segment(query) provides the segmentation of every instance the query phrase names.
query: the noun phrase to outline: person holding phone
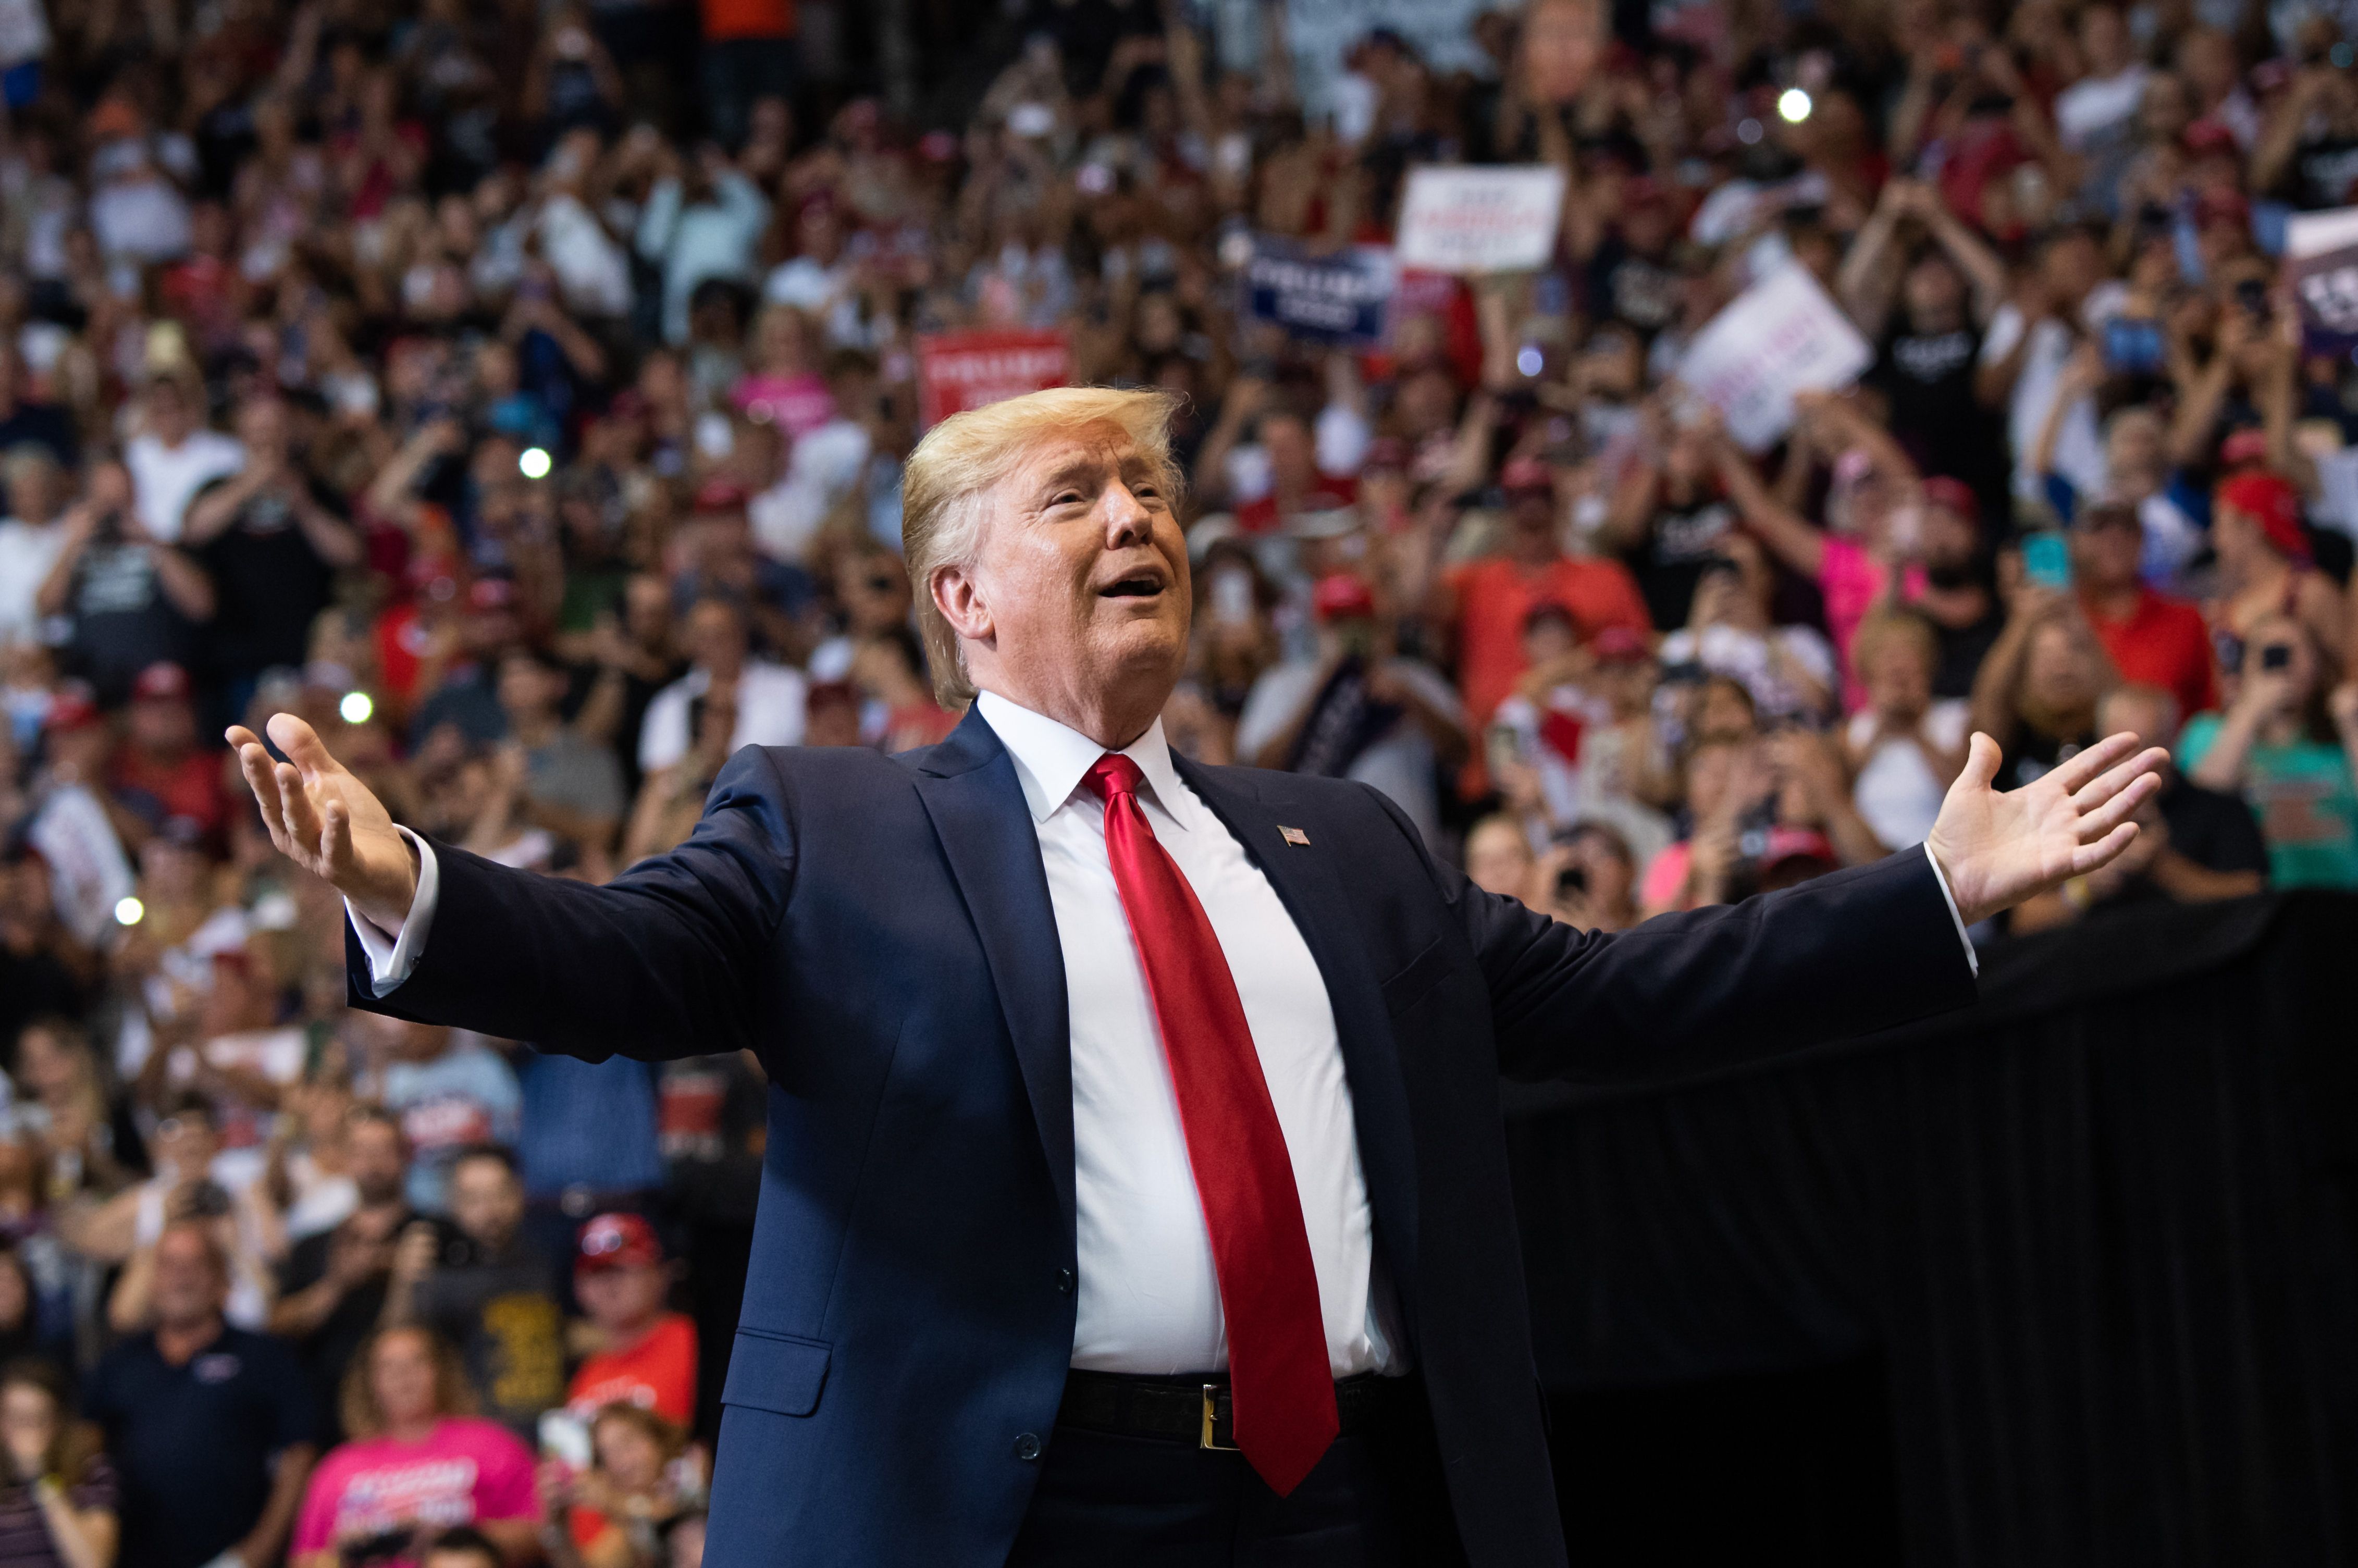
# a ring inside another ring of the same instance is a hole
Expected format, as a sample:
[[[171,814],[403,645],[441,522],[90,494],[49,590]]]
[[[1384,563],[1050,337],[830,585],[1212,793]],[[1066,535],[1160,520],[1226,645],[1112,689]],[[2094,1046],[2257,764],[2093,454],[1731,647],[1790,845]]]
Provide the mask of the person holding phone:
[[[2244,643],[2244,665],[2225,713],[2201,715],[2187,725],[2179,743],[2179,764],[2196,785],[2244,795],[2257,811],[2269,851],[2271,880],[2277,887],[2358,887],[2358,682],[2345,682],[2327,695],[2322,685],[2323,660],[2309,631],[2292,616],[2278,611],[2255,621]]]
[[[327,1454],[312,1476],[297,1519],[289,1559],[294,1568],[406,1568],[421,1560],[429,1541],[443,1530],[471,1524],[496,1542],[512,1561],[525,1556],[537,1534],[539,1513],[532,1454],[522,1441],[498,1423],[471,1415],[466,1371],[455,1350],[429,1330],[412,1325],[381,1329],[357,1357],[342,1385],[343,1424],[353,1437]]]

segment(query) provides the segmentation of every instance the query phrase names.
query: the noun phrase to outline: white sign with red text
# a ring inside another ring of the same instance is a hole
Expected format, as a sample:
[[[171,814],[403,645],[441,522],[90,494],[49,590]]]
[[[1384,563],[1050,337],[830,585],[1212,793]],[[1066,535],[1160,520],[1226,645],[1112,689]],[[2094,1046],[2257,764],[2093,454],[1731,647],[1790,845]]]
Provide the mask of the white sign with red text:
[[[1758,452],[1776,443],[1792,424],[1796,393],[1844,388],[1874,362],[1869,345],[1801,264],[1790,260],[1758,281],[1714,317],[1690,345],[1680,365],[1677,377],[1689,393],[1720,411],[1731,437],[1747,451]]]
[[[1552,257],[1564,194],[1563,172],[1552,166],[1426,166],[1409,173],[1396,241],[1397,260],[1401,266],[1459,274],[1531,270],[1544,266]]]

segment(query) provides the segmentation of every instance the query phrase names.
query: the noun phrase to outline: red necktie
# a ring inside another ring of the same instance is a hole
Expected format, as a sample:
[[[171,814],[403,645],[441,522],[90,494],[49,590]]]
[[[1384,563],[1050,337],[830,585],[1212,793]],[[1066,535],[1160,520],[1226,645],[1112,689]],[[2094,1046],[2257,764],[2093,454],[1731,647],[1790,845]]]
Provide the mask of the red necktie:
[[[1228,1335],[1234,1436],[1238,1447],[1271,1490],[1286,1496],[1305,1477],[1340,1430],[1314,1270],[1290,1159],[1237,989],[1216,935],[1184,875],[1157,840],[1135,795],[1141,771],[1129,757],[1109,753],[1092,767],[1085,781],[1105,799],[1105,836],[1114,878],[1141,959],[1172,1075],[1193,1173],[1207,1227]]]

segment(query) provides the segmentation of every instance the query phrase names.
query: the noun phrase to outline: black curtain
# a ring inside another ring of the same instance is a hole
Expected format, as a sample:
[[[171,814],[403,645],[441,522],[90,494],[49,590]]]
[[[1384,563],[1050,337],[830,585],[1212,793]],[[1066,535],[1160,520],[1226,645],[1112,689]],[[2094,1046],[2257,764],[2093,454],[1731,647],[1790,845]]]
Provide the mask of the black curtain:
[[[1509,1126],[1542,1381],[1557,1397],[1800,1368],[1880,1360],[1888,1398],[1902,1541],[1918,1568],[2053,1568],[2351,1563],[2358,1524],[2358,1241],[2350,1177],[2358,1170],[2358,1037],[2350,1003],[2358,966],[2358,899],[2312,894],[2220,906],[2129,910],[1985,954],[1982,1004],[1966,1013],[1706,1081],[1609,1092],[1509,1086]]]

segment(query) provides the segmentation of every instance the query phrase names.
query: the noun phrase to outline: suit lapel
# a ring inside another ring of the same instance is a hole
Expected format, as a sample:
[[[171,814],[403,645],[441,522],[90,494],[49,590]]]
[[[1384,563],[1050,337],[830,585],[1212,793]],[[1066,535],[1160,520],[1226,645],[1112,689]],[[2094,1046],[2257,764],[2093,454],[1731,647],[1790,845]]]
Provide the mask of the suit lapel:
[[[1035,829],[1011,758],[978,710],[970,710],[953,735],[919,762],[918,787],[980,941],[1008,1027],[1070,1238],[1075,1225],[1075,1151],[1066,985],[1056,926]]]
[[[1282,824],[1252,787],[1249,770],[1205,768],[1174,752],[1174,762],[1184,780],[1225,824],[1275,889],[1316,962],[1328,993],[1353,1103],[1355,1128],[1378,1234],[1404,1307],[1413,1320],[1415,1303],[1408,1298],[1416,1250],[1417,1215],[1412,1134],[1404,1084],[1380,989],[1334,858],[1339,849],[1313,820]],[[1282,828],[1306,829],[1307,845],[1288,841]]]

